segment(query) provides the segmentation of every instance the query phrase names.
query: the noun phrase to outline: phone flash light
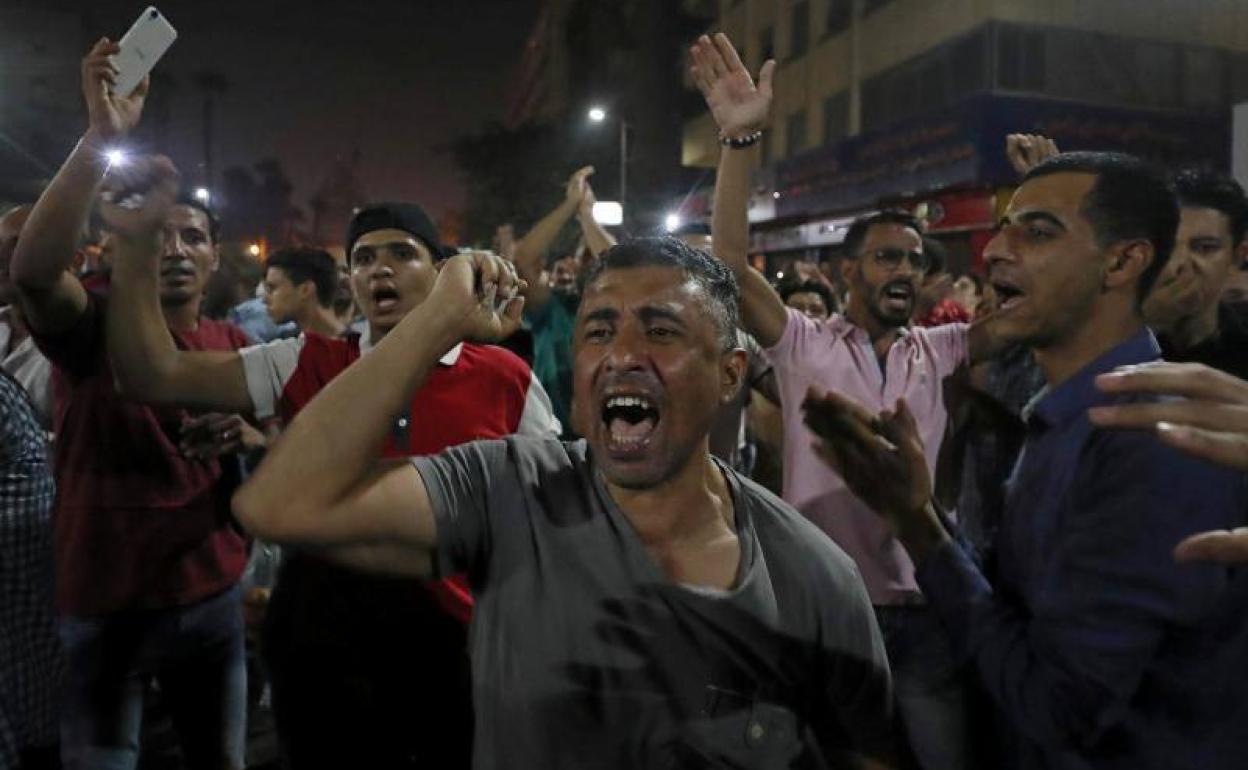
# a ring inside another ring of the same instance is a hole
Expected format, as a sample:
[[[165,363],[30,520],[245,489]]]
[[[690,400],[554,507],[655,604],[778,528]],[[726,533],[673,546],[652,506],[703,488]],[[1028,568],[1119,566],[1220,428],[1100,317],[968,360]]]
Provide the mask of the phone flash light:
[[[105,152],[105,157],[109,165],[120,167],[126,165],[129,159],[127,154],[123,151],[119,149],[112,149]]]
[[[621,225],[623,222],[623,210],[622,206],[619,202],[609,201],[599,201],[594,203],[592,212],[594,220],[600,224],[607,225]]]

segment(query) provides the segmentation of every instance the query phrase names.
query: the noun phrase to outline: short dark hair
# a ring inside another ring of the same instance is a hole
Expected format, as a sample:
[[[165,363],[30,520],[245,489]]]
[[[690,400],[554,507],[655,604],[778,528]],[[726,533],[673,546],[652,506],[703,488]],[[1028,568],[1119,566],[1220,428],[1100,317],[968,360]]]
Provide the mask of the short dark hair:
[[[1095,175],[1096,179],[1081,208],[1081,212],[1093,226],[1100,248],[1107,248],[1116,242],[1132,239],[1145,239],[1153,245],[1154,259],[1141,275],[1137,296],[1141,304],[1163,269],[1173,250],[1179,218],[1179,209],[1173,186],[1161,171],[1136,156],[1113,152],[1068,152],[1051,157],[1028,171],[1022,182],[1059,173],[1082,173]]]
[[[1248,231],[1248,199],[1242,186],[1232,178],[1222,173],[1196,168],[1187,168],[1179,171],[1172,177],[1180,207],[1193,207],[1214,209],[1225,215],[1228,220],[1233,246],[1238,247]]]
[[[678,269],[701,287],[708,299],[708,306],[714,318],[723,348],[727,350],[736,347],[740,297],[739,285],[733,273],[721,261],[687,245],[678,239],[670,236],[631,239],[611,247],[583,274],[581,286],[583,291],[608,270],[655,266]]]
[[[776,288],[785,305],[793,294],[804,293],[811,293],[818,294],[823,301],[829,313],[836,312],[838,309],[832,294],[826,285],[819,281],[814,280],[784,279]]]
[[[858,217],[850,226],[845,236],[843,243],[845,254],[848,258],[857,258],[860,250],[870,228],[880,224],[897,224],[913,230],[922,237],[923,231],[922,226],[918,219],[906,211],[889,209]]]
[[[308,247],[286,247],[273,252],[266,261],[266,268],[276,268],[282,270],[296,287],[310,280],[315,285],[318,304],[327,308],[331,306],[336,292],[339,280],[337,266],[332,256],[324,250]]]
[[[184,191],[179,193],[175,200],[175,205],[191,207],[204,213],[208,222],[210,238],[214,246],[220,243],[220,233],[221,223],[216,213],[203,201]]]
[[[929,264],[924,276],[931,276],[946,272],[948,263],[948,248],[940,241],[924,234],[921,238],[923,245],[923,252]]]

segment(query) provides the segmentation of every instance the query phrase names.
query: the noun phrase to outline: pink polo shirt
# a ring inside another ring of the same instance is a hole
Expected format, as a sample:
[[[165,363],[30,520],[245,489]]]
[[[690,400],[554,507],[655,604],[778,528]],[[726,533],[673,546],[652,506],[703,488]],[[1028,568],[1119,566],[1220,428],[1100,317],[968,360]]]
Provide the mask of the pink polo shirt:
[[[774,364],[781,398],[785,431],[783,497],[834,540],[856,562],[874,605],[913,603],[920,597],[911,560],[880,518],[849,491],[842,479],[818,458],[811,448],[815,438],[803,423],[801,405],[810,385],[837,392],[876,412],[893,406],[898,398],[904,398],[918,423],[925,448],[929,471],[933,472],[947,422],[941,382],[967,358],[967,324],[905,329],[889,351],[883,372],[866,332],[839,314],[819,323],[790,308],[786,328],[777,344],[766,351]]]

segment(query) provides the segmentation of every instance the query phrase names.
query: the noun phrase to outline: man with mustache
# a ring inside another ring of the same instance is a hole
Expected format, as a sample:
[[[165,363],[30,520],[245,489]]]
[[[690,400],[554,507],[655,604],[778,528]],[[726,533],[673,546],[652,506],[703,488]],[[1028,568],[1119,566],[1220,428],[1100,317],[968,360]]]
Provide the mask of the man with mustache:
[[[392,415],[417,393],[444,353],[466,338],[500,338],[520,322],[520,302],[498,304],[518,288],[510,263],[488,254],[459,255],[446,262],[427,301],[415,308],[365,357],[326,386],[298,416],[235,502],[236,515],[258,537],[303,544],[357,568],[392,574],[467,573],[477,598],[471,638],[476,725],[475,768],[862,767],[888,730],[888,678],[882,645],[863,587],[849,559],[798,513],[709,454],[708,431],[718,409],[736,395],[744,376],[746,354],[736,343],[737,282],[721,263],[673,238],[633,240],[608,250],[586,276],[574,334],[574,417],[586,438],[572,443],[518,436],[466,444],[409,462],[379,463],[372,448],[388,434]],[[430,696],[420,687],[409,694],[414,702]]]
[[[134,767],[137,759],[145,682],[154,675],[160,683],[190,768],[242,768],[244,759],[245,673],[243,626],[237,583],[247,560],[246,541],[230,519],[228,498],[237,480],[236,466],[213,459],[192,459],[181,452],[181,430],[190,415],[183,409],[149,407],[125,400],[115,392],[108,295],[87,291],[69,269],[75,257],[77,234],[82,232],[109,168],[105,150],[126,136],[138,121],[147,91],[146,82],[125,98],[112,92],[118,45],[101,39],[82,61],[82,84],[90,126],[30,213],[12,260],[12,274],[29,327],[40,349],[53,362],[55,465],[59,491],[55,509],[56,589],[68,670],[61,729],[66,768]],[[199,317],[204,287],[218,264],[216,220],[200,201],[184,197],[168,208],[160,225],[157,317],[163,334],[182,349],[234,351],[250,343],[237,327]]]
[[[1234,398],[1237,379],[1181,364],[1210,383],[1207,390],[1180,387],[1171,377],[1148,378],[1161,352],[1141,308],[1171,253],[1180,216],[1174,192],[1163,175],[1134,157],[1112,153],[1064,153],[1031,169],[1015,192],[985,253],[991,282],[1003,300],[994,324],[1033,352],[1047,385],[1025,408],[1026,442],[1009,480],[995,547],[998,567],[991,583],[949,531],[933,504],[920,432],[904,400],[877,414],[833,394],[812,393],[805,406],[812,426],[825,441],[819,452],[891,526],[917,563],[917,578],[949,633],[958,661],[972,668],[994,703],[1009,750],[1007,767],[1029,770],[1241,768],[1248,745],[1248,688],[1237,672],[1248,654],[1248,573],[1213,565],[1175,564],[1175,545],[1207,530],[1224,532],[1190,541],[1180,554],[1192,555],[1244,525],[1248,499],[1244,476],[1177,452],[1208,428],[1233,429],[1238,410],[1230,405],[1169,403],[1152,394],[1171,391],[1200,398]],[[1157,422],[1189,422],[1197,405],[1208,411],[1205,421],[1183,429]],[[1105,430],[1108,426],[1156,428],[1158,434],[1139,430]]]
[[[263,650],[272,680],[275,722],[287,761],[294,768],[360,765],[383,770],[425,765],[452,768],[468,766],[472,727],[466,626],[474,600],[459,577],[436,581],[398,580],[364,575],[328,562],[312,550],[287,551],[266,617]],[[178,350],[158,319],[153,251],[128,233],[117,232],[114,317],[117,334],[111,353],[118,385],[135,400],[251,414],[262,420],[278,415],[287,424],[324,386],[370,352],[414,308],[426,302],[450,248],[441,243],[431,218],[415,203],[383,202],[360,206],[349,223],[345,244],[355,297],[368,323],[364,333],[331,338],[312,332],[231,352]],[[553,436],[560,430],[545,393],[525,362],[499,347],[467,343],[446,351],[426,384],[403,409],[394,411],[387,440],[371,447],[373,455],[398,458],[426,455],[469,440],[519,433]],[[177,189],[177,172],[166,162],[135,163],[154,195]],[[410,696],[417,686],[429,696],[413,703]],[[434,669],[422,664],[425,659],[440,661]],[[344,412],[343,425],[356,418]],[[127,213],[112,206],[115,217]]]
[[[716,256],[732,269],[742,287],[742,326],[762,344],[775,366],[785,427],[783,452],[784,498],[840,545],[856,562],[878,614],[896,684],[898,712],[919,765],[926,770],[967,767],[963,687],[936,617],[925,608],[910,559],[891,531],[810,449],[814,437],[803,422],[800,405],[811,384],[834,390],[878,410],[902,396],[915,405],[928,453],[928,467],[933,469],[947,421],[941,382],[969,358],[987,358],[995,345],[986,324],[954,324],[933,328],[910,328],[919,289],[930,264],[919,223],[906,212],[884,211],[857,219],[844,238],[843,276],[850,289],[846,312],[818,322],[785,304],[763,275],[749,265],[747,205],[754,150],[771,111],[773,62],[764,63],[757,88],[726,36],[702,37],[693,48],[693,75],[720,130],[722,149],[716,188],[713,225]]]

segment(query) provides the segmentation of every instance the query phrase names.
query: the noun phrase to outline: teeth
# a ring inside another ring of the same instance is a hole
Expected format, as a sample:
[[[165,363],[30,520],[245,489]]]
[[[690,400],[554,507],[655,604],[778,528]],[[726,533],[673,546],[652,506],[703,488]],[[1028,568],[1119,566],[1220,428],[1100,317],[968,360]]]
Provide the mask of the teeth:
[[[632,448],[640,446],[645,442],[648,437],[627,437],[612,433],[611,436],[611,442],[617,446],[623,448]]]
[[[636,397],[613,397],[607,401],[607,408],[627,407],[652,408],[651,403],[647,399]]]

